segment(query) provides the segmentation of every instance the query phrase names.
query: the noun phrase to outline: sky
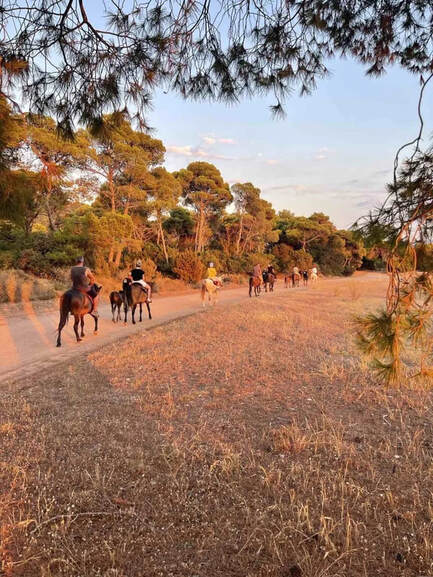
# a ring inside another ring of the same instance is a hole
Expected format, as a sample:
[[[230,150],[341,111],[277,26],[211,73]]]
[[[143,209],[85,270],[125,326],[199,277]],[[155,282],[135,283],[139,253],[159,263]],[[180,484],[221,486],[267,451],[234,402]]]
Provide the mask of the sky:
[[[400,69],[392,69],[380,78],[367,77],[362,66],[351,60],[334,60],[329,65],[332,75],[320,82],[314,94],[303,98],[294,95],[287,100],[285,119],[273,119],[268,106],[274,103],[271,97],[246,100],[231,106],[221,103],[186,101],[174,94],[157,93],[147,119],[154,130],[153,136],[161,139],[166,147],[166,165],[169,170],[177,170],[198,159],[216,164],[228,184],[249,181],[261,189],[263,198],[270,201],[277,210],[288,209],[298,215],[308,216],[317,210],[326,213],[339,228],[347,228],[357,219],[379,204],[384,197],[386,184],[391,178],[395,153],[399,146],[414,137],[418,130],[417,111],[419,80]],[[433,125],[432,88],[426,90],[424,104],[426,122],[425,141],[429,139]]]
[[[418,78],[397,67],[389,69],[381,78],[367,77],[363,66],[350,59],[335,59],[327,64],[331,74],[325,79],[319,80],[317,88],[311,96],[301,97],[294,95],[286,101],[286,118],[273,119],[268,106],[276,103],[271,98],[259,97],[230,106],[225,103],[186,101],[174,93],[157,92],[146,120],[153,129],[153,136],[162,140],[166,148],[166,167],[170,170],[177,170],[196,160],[211,162],[217,166],[228,183],[251,182],[261,189],[263,198],[270,201],[277,210],[288,209],[298,215],[308,216],[317,211],[326,213],[339,228],[346,228],[381,203],[386,194],[386,184],[391,181],[395,154],[401,145],[414,138],[418,131],[417,105],[420,85]],[[433,128],[433,84],[425,90],[423,109],[425,120],[425,144],[430,140]],[[103,20],[100,3],[92,0],[87,10],[93,20],[99,23]]]

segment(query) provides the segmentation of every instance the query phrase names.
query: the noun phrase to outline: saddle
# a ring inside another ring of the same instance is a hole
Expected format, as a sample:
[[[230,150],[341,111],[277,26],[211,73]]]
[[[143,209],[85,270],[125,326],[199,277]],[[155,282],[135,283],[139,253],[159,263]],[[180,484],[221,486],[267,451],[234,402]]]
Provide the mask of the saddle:
[[[94,311],[95,307],[95,303],[94,299],[96,295],[94,296],[93,296],[88,292],[83,289],[82,289],[76,288],[78,289],[74,289],[86,296],[90,300],[91,306],[91,308],[89,312],[91,313]],[[93,284],[91,288],[90,290],[94,289],[93,288]]]
[[[148,289],[141,284],[140,282],[136,281],[132,281],[131,283],[131,287],[132,285],[136,285],[140,286],[141,289],[147,294],[148,294]]]

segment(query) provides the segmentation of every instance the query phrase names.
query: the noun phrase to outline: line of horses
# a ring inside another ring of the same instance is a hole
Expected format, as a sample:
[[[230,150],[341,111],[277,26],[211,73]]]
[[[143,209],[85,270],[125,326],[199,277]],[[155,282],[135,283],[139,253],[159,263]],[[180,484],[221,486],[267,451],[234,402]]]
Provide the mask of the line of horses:
[[[61,347],[61,333],[68,320],[70,313],[74,318],[74,324],[73,326],[77,342],[80,342],[84,336],[84,318],[87,313],[95,319],[94,335],[98,333],[98,324],[99,314],[95,306],[94,299],[86,292],[75,289],[70,289],[63,294],[60,301],[60,318],[58,328],[57,347]],[[152,319],[151,311],[147,292],[141,284],[132,282],[127,277],[122,284],[122,289],[119,291],[112,291],[110,294],[110,302],[113,322],[118,322],[121,317],[121,312],[122,306],[124,313],[124,323],[127,323],[128,311],[131,307],[131,313],[132,323],[136,325],[135,314],[137,307],[139,307],[139,321],[142,322],[142,317],[143,303],[147,306],[148,318]],[[102,286],[94,284],[92,288],[97,298]],[[81,324],[81,331],[77,330]]]
[[[70,314],[75,318],[73,326],[77,341],[80,342],[84,336],[84,316],[89,313],[95,321],[94,334],[98,334],[98,323],[99,315],[93,299],[86,292],[74,289],[70,289],[63,294],[60,301],[60,318],[58,328],[57,347],[61,347],[61,334]],[[131,315],[132,323],[136,325],[135,314],[137,307],[139,307],[139,322],[142,322],[143,303],[147,306],[148,318],[152,319],[151,311],[147,291],[138,283],[133,282],[128,278],[124,278],[122,285],[122,290],[110,292],[110,302],[113,322],[119,322],[121,318],[121,311],[123,307],[125,324],[128,319],[128,310],[131,309]],[[267,271],[263,273],[262,278],[250,276],[249,281],[249,296],[259,296],[263,286],[264,292],[273,292],[277,278],[276,274]],[[201,297],[203,308],[206,303],[206,296],[209,304],[216,304],[218,291],[222,286],[222,281],[218,279],[204,279],[201,284]],[[314,284],[317,280],[317,274],[313,271],[302,271],[298,273],[286,274],[284,278],[284,287],[300,287],[301,280],[305,288],[310,280]],[[102,287],[98,285],[92,285],[94,293],[97,297]]]

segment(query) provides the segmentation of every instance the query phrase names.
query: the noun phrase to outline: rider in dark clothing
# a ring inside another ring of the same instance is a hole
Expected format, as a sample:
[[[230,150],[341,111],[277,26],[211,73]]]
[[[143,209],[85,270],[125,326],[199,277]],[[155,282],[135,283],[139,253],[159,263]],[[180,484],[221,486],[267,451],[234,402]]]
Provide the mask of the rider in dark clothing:
[[[276,275],[273,265],[269,265],[267,269],[268,274],[273,274],[275,277]]]
[[[99,291],[94,289],[96,285],[94,276],[89,268],[84,265],[84,257],[79,257],[76,262],[76,264],[72,267],[70,272],[73,289],[87,293],[93,301],[94,311],[96,311],[98,302],[97,296]]]
[[[142,265],[141,261],[137,261],[135,268],[130,271],[133,282],[139,283],[147,292],[148,298],[148,302],[150,303],[152,302],[151,287],[144,279],[144,272],[141,267]]]

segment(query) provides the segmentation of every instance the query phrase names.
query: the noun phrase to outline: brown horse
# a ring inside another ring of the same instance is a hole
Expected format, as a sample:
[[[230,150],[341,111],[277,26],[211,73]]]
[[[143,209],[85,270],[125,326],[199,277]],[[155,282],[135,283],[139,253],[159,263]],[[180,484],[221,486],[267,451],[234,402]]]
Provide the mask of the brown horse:
[[[292,281],[292,288],[301,286],[300,285],[301,275],[298,273],[292,273],[291,277]]]
[[[252,276],[249,279],[249,296],[252,297],[252,292],[254,288],[254,292],[255,296],[259,296],[261,291],[262,278],[258,277]]]
[[[128,305],[132,309],[131,313],[132,319],[132,323],[136,325],[135,316],[135,311],[138,304],[140,313],[139,322],[142,322],[142,304],[145,303],[148,311],[148,318],[152,319],[150,307],[148,300],[148,294],[147,292],[140,283],[131,282],[129,279],[124,279],[123,284],[123,289],[126,296],[124,305],[125,315],[124,322],[127,323]]]
[[[118,291],[112,291],[110,294],[110,301],[112,314],[112,318],[113,322],[118,322],[120,319],[121,313],[120,313],[122,305],[125,307],[125,295],[123,290]],[[114,316],[117,308],[117,317]]]
[[[268,292],[268,288],[269,288],[269,292],[273,292],[274,290],[274,285],[276,281],[276,275],[273,273],[265,271],[263,274],[263,283],[265,291],[266,292]]]
[[[63,294],[60,300],[60,318],[58,328],[57,348],[61,346],[61,332],[67,321],[70,313],[74,316],[74,331],[76,336],[77,342],[80,342],[84,336],[84,318],[85,314],[89,314],[94,318],[95,322],[94,334],[98,333],[98,313],[95,309],[94,301],[92,297],[83,291],[76,289],[70,289]],[[94,284],[91,288],[96,299],[103,286]],[[81,332],[79,335],[78,328],[79,323],[81,323]]]

